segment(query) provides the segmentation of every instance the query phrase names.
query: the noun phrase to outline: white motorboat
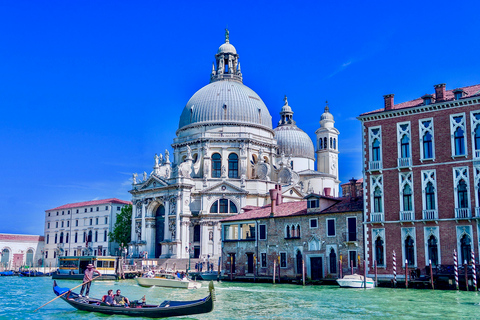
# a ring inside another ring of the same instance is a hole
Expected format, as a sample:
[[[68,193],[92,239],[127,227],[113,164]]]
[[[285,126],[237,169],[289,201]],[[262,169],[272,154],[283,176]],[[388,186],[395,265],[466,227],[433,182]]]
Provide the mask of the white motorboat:
[[[364,288],[365,286],[364,276],[356,274],[352,274],[354,275],[346,275],[341,279],[337,279],[337,283],[342,287],[353,288]],[[372,288],[375,286],[374,281],[372,278],[367,277],[366,280],[366,287],[367,289]]]
[[[140,286],[149,287],[155,286],[158,287],[164,287],[179,288],[192,289],[201,288],[201,283],[194,281],[190,280],[186,277],[182,279],[178,278],[175,274],[160,273],[155,275],[154,277],[139,277],[135,278],[137,282]]]

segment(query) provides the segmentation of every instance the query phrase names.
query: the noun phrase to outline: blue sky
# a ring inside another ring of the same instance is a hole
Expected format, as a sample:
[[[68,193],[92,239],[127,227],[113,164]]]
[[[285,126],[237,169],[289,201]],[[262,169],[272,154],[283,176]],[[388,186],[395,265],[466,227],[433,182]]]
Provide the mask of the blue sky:
[[[286,93],[298,125],[313,138],[327,99],[340,133],[340,178],[344,183],[353,176],[361,177],[361,149],[360,122],[355,119],[360,113],[383,107],[383,94],[395,93],[395,103],[406,101],[434,91],[433,84],[446,83],[448,89],[480,83],[479,34],[478,14],[480,7],[479,1],[450,2],[384,1],[247,1],[231,2],[205,1],[7,1],[0,1],[0,166],[2,182],[0,189],[0,232],[43,234],[44,211],[67,203],[115,197],[128,200],[132,172],[152,171],[154,154],[171,147],[182,109],[193,94],[207,83],[217,48],[224,42],[224,29],[228,25],[231,41],[239,53],[245,84],[258,93],[272,113],[274,127]]]

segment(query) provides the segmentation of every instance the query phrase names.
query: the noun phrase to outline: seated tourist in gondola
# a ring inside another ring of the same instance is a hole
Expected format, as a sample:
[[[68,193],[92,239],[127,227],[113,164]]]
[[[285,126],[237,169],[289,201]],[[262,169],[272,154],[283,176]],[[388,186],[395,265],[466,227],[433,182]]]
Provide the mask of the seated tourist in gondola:
[[[119,305],[123,305],[128,306],[130,303],[128,298],[122,295],[121,296],[121,292],[118,288],[114,297],[114,302]]]
[[[106,297],[104,302],[109,305],[116,305],[116,303],[114,299],[113,290],[108,290],[108,295]]]

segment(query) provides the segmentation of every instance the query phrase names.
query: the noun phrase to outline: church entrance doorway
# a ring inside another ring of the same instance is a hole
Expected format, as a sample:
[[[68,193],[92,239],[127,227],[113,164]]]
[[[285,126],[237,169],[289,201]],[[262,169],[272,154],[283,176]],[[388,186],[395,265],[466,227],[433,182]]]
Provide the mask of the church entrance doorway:
[[[162,204],[156,209],[155,216],[155,249],[155,258],[158,258],[162,253],[162,248],[161,244],[164,240],[165,215],[165,208]]]
[[[311,271],[311,279],[314,280],[320,280],[323,276],[323,261],[322,257],[312,257],[311,259],[310,257]]]

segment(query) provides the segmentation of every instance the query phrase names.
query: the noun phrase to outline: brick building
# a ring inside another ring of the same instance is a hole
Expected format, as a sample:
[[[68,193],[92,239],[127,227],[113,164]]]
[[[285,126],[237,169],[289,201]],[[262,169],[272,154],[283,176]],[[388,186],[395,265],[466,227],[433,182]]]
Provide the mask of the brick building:
[[[312,193],[306,196],[304,201],[282,203],[281,188],[271,190],[271,204],[263,207],[245,207],[243,213],[222,220],[222,268],[224,275],[230,275],[234,278],[272,278],[275,260],[276,271],[284,279],[302,278],[302,263],[305,264],[306,276],[311,279],[335,278],[339,277],[339,261],[342,261],[343,272],[350,272],[350,267],[353,263],[354,271],[358,271],[358,260],[363,258],[363,200],[361,196],[356,196],[356,180],[351,181],[350,197],[331,197]]]
[[[394,94],[384,96],[384,108],[362,114],[358,118],[362,123],[364,185],[364,207],[366,235],[366,254],[370,269],[376,260],[379,275],[387,278],[392,276],[393,250],[396,254],[397,267],[404,268],[406,260],[410,268],[419,268],[423,273],[430,260],[433,265],[453,265],[453,251],[457,251],[459,262],[470,261],[471,250],[475,250],[478,258],[478,230],[480,183],[480,84],[446,91],[445,84],[434,85],[435,92],[411,101],[394,104]]]

